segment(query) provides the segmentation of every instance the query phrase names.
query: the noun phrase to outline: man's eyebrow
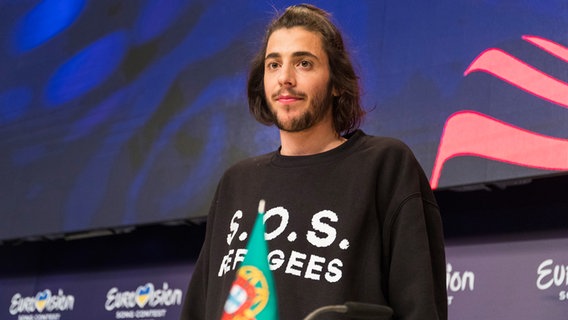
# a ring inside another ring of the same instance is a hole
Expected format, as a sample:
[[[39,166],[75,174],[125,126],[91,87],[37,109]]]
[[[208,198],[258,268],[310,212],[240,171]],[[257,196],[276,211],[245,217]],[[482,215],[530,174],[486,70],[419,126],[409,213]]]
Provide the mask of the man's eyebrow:
[[[312,53],[308,51],[297,51],[292,54],[293,57],[309,57],[319,60],[319,58],[315,55]],[[281,56],[282,55],[276,52],[274,52],[267,55],[266,54],[265,60],[276,58],[280,58]]]

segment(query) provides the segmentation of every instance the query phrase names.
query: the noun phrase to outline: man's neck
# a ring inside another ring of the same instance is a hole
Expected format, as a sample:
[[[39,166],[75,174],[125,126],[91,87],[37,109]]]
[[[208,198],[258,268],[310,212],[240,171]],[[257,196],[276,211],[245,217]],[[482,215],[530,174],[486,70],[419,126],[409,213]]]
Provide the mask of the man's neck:
[[[289,156],[299,156],[312,155],[328,151],[341,145],[346,139],[338,135],[333,129],[331,125],[325,122],[321,122],[308,129],[298,132],[292,132],[280,131],[281,142],[282,146],[280,152],[282,155]]]

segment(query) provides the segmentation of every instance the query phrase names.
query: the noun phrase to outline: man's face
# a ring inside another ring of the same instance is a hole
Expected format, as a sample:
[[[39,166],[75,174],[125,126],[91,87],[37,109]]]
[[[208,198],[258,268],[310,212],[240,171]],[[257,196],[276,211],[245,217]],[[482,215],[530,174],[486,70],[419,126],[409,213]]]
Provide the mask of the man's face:
[[[264,88],[267,102],[274,116],[277,127],[282,130],[290,132],[298,132],[309,128],[331,114],[332,90],[330,84],[330,72],[327,54],[323,48],[322,41],[318,34],[299,27],[288,29],[284,28],[274,31],[268,39],[265,59]]]

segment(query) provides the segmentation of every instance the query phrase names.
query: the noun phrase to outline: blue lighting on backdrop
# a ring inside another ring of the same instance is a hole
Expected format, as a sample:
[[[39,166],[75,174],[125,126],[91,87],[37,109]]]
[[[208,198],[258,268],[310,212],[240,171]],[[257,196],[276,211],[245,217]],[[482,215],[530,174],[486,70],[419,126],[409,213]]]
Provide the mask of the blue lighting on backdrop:
[[[79,0],[44,0],[39,3],[22,18],[16,31],[14,37],[17,50],[21,52],[25,52],[33,49],[45,43],[62,32],[78,19],[85,5],[85,1]]]
[[[291,1],[192,1],[176,0],[116,1],[108,0],[86,1],[72,0],[0,1],[0,141],[0,177],[1,217],[10,224],[0,224],[0,240],[20,237],[195,218],[205,216],[218,180],[226,168],[242,158],[275,150],[279,144],[277,130],[256,123],[248,113],[245,84],[249,64],[275,11],[290,5]],[[369,134],[398,137],[411,147],[429,177],[438,158],[436,179],[440,188],[535,176],[562,171],[561,166],[530,166],[525,164],[484,155],[454,155],[453,145],[444,145],[448,157],[438,157],[447,119],[464,110],[473,110],[481,122],[496,118],[510,130],[522,130],[563,141],[568,138],[568,111],[546,95],[523,90],[514,81],[522,78],[511,74],[505,81],[485,71],[463,75],[470,64],[487,49],[496,48],[563,83],[568,83],[567,61],[525,40],[525,34],[556,44],[555,53],[568,46],[568,8],[563,1],[508,1],[448,0],[432,2],[412,0],[363,1],[356,4],[339,0],[313,2],[331,12],[344,34],[361,78],[364,105],[370,112],[362,128]],[[555,150],[549,156],[560,158],[564,155]],[[444,141],[460,141],[455,135]]]

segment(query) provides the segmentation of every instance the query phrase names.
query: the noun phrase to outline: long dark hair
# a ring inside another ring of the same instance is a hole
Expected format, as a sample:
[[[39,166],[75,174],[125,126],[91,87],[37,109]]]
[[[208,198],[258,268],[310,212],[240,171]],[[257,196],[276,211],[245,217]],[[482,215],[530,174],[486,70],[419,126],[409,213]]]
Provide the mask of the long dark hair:
[[[338,96],[333,98],[333,123],[335,131],[339,134],[351,132],[359,127],[366,112],[361,108],[359,82],[348,54],[341,34],[337,27],[333,24],[329,13],[312,5],[303,4],[288,7],[284,13],[274,19],[270,24],[267,29],[261,50],[255,57],[252,62],[248,80],[248,92],[249,109],[257,121],[266,125],[274,125],[274,117],[267,103],[264,88],[264,64],[268,39],[274,31],[283,28],[302,27],[309,31],[317,33],[321,35],[324,48],[329,60],[330,76],[330,87],[336,89]]]

